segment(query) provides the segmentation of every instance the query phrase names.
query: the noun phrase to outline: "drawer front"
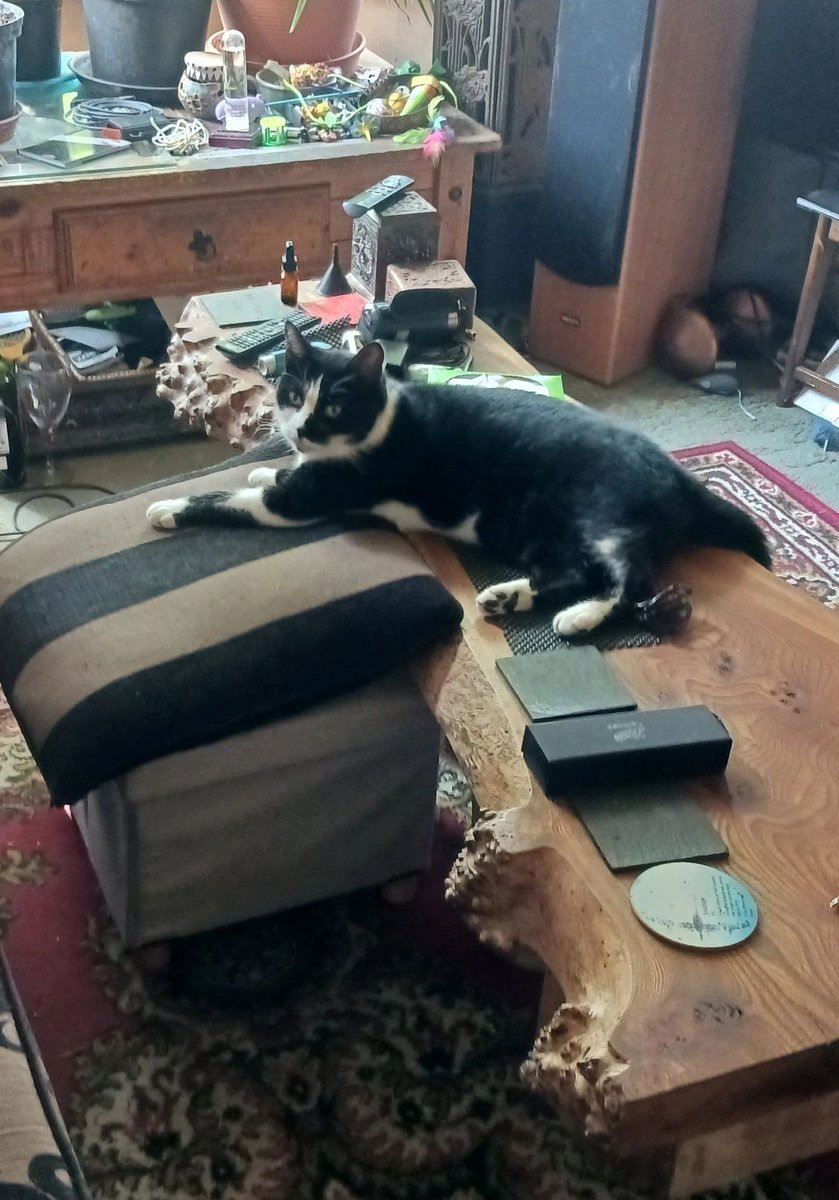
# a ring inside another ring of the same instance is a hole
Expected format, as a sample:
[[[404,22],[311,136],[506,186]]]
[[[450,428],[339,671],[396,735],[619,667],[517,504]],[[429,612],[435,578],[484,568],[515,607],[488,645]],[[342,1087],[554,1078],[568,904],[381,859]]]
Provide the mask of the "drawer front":
[[[330,205],[329,186],[321,186],[267,192],[110,206],[106,209],[67,210],[56,214],[61,289],[98,288],[142,295],[162,286],[212,288],[216,280],[278,281],[285,240],[293,238],[302,270],[316,271],[323,265],[329,232]]]
[[[23,237],[22,231],[4,231],[0,225],[0,278],[11,277],[19,277],[25,273],[25,259]]]

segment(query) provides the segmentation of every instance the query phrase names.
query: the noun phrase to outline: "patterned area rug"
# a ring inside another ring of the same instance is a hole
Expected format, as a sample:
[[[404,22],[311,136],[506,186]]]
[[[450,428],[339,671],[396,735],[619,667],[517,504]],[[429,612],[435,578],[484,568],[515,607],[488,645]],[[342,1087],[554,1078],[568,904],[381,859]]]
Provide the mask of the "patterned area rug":
[[[839,607],[839,574],[837,570],[837,553],[839,549],[839,515],[793,481],[732,442],[723,442],[676,452],[674,456],[715,491],[751,513],[765,531],[773,549],[774,571],[796,586],[804,587],[828,607]]]
[[[443,879],[472,816],[471,794],[455,762],[441,762],[434,866],[413,903],[394,909],[367,893],[181,942],[168,976],[145,977],[122,947],[105,911],[75,826],[61,811],[47,810],[45,790],[5,702],[0,707],[0,930],[11,968],[92,1190],[102,1200],[513,1200],[651,1200],[654,1187],[643,1175],[611,1165],[562,1118],[529,1095],[518,1081],[518,1067],[532,1041],[540,981],[483,949],[442,900]],[[678,456],[714,486],[756,514],[772,537],[778,572],[831,606],[839,604],[839,517],[731,443],[682,452]],[[712,1194],[715,1200],[822,1200],[837,1193],[810,1166],[753,1179]]]

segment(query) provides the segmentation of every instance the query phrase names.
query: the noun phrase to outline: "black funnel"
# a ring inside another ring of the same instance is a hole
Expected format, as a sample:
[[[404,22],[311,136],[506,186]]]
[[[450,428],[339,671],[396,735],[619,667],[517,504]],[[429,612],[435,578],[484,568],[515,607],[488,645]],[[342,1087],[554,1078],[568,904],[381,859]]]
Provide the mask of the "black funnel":
[[[349,294],[353,291],[340,265],[338,247],[336,243],[333,247],[332,261],[323,275],[318,285],[317,290],[320,295],[327,296],[336,296]]]

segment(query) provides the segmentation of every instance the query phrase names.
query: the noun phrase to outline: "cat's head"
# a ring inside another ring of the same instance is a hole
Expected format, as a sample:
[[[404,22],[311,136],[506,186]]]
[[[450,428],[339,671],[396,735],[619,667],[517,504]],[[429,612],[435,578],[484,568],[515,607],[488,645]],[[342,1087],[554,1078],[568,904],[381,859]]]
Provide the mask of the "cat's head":
[[[280,409],[293,410],[291,417],[285,420],[285,430],[305,456],[349,456],[373,445],[385,435],[390,404],[383,374],[384,354],[383,347],[374,341],[363,346],[356,355],[311,345],[291,323],[286,324],[286,356],[285,371],[277,385],[277,399]]]

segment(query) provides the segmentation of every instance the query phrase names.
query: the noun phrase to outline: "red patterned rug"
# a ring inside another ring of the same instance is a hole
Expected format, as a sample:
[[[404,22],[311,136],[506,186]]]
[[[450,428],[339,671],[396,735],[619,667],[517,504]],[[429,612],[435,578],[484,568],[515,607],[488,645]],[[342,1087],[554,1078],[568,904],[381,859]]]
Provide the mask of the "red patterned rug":
[[[829,607],[839,607],[839,514],[781,473],[732,442],[722,442],[675,452],[674,456],[715,491],[751,513],[765,531],[772,547],[774,571],[794,585],[803,587]]]
[[[648,1200],[652,1193],[643,1178],[609,1166],[559,1115],[544,1108],[519,1084],[517,1068],[532,1040],[539,981],[481,949],[442,899],[442,881],[470,815],[469,789],[453,762],[441,765],[435,866],[414,904],[394,910],[365,894],[181,942],[169,977],[145,978],[118,943],[72,819],[46,807],[48,797],[5,702],[0,707],[0,931],[17,985],[93,1191],[104,1200],[573,1200]],[[677,457],[714,487],[756,515],[772,541],[777,572],[831,606],[839,606],[839,515],[730,442],[680,452]],[[822,1166],[784,1170],[713,1193],[715,1200],[819,1200],[837,1194]]]

